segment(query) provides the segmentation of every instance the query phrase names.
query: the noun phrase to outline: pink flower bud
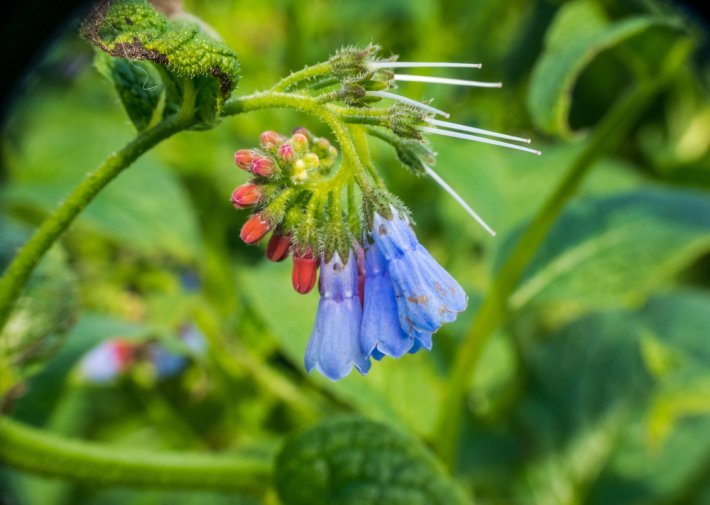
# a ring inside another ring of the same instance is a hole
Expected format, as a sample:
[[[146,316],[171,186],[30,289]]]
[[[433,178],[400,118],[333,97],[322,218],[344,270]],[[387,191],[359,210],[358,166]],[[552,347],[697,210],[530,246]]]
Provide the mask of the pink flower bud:
[[[270,261],[279,262],[283,260],[288,256],[291,240],[290,235],[281,235],[278,231],[274,231],[267,245],[266,256]]]
[[[262,218],[261,214],[257,213],[250,216],[250,217],[245,223],[241,230],[240,236],[243,241],[248,244],[253,244],[261,240],[266,234],[270,230],[271,226],[268,221],[266,221]]]
[[[274,172],[275,167],[274,163],[270,158],[262,157],[257,157],[252,164],[251,168],[251,172],[255,175],[263,177],[267,177],[271,176]]]
[[[261,197],[261,192],[258,185],[250,182],[237,187],[233,192],[231,196],[231,202],[235,208],[240,209],[251,206],[257,203]]]
[[[309,130],[304,127],[298,127],[293,130],[292,135],[295,134],[301,134],[305,136],[306,138],[310,138],[311,136],[311,132],[310,134]]]
[[[289,144],[282,144],[278,151],[278,155],[279,159],[288,162],[292,160],[295,156],[295,152],[293,146]]]
[[[236,151],[234,157],[236,165],[240,168],[244,170],[250,170],[253,162],[258,154],[254,151],[249,149],[241,149]]]
[[[311,252],[309,251],[302,255],[298,255],[294,254],[293,259],[292,284],[295,290],[301,294],[306,294],[312,290],[315,284],[317,278],[318,260],[313,257]]]
[[[285,140],[285,138],[272,130],[268,130],[263,132],[260,136],[260,144],[263,149],[268,150],[274,150],[278,148]]]
[[[296,151],[303,153],[308,149],[308,139],[304,134],[300,133],[296,133],[291,137],[290,142]]]

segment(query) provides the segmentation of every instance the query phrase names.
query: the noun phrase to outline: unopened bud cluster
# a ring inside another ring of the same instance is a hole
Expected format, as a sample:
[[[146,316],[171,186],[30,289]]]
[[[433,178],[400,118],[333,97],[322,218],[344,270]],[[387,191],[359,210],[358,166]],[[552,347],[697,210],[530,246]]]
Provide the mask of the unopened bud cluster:
[[[266,256],[270,261],[281,262],[293,252],[293,266],[292,283],[295,290],[304,295],[313,289],[317,278],[318,258],[321,241],[318,236],[315,223],[307,215],[308,204],[312,198],[314,186],[327,175],[335,164],[338,152],[328,139],[314,136],[306,128],[298,127],[289,138],[270,130],[261,133],[259,148],[238,150],[234,157],[236,166],[250,173],[255,177],[233,190],[231,203],[238,209],[252,208],[252,214],[241,229],[240,238],[247,244],[256,244],[272,231],[266,250]]]

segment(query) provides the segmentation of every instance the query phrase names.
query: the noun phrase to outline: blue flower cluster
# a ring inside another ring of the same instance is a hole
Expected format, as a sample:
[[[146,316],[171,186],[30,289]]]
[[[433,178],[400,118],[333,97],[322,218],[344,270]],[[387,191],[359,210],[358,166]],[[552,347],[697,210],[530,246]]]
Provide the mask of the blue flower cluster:
[[[432,346],[432,334],[445,323],[453,321],[467,306],[467,296],[459,284],[436,261],[418,241],[405,215],[392,207],[392,218],[388,219],[380,214],[374,214],[371,240],[365,240],[364,268],[365,274],[362,306],[358,290],[358,263],[353,252],[344,262],[337,253],[327,262],[321,259],[320,290],[321,296],[314,328],[305,355],[305,367],[309,372],[316,369],[331,380],[339,380],[349,374],[353,366],[364,375],[370,370],[370,357],[378,360],[385,356],[398,358],[408,353],[414,353],[423,348],[429,350]]]

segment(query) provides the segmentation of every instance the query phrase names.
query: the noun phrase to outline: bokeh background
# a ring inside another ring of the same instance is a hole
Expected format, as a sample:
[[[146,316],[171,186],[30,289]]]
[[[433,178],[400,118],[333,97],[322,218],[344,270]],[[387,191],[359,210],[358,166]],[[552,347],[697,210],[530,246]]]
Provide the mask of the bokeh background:
[[[435,438],[435,426],[452,361],[496,275],[523,228],[551,194],[599,122],[631,82],[646,79],[679,30],[690,34],[696,48],[627,135],[605,150],[551,232],[509,302],[510,310],[472,374],[455,476],[480,504],[710,504],[710,72],[704,23],[683,5],[646,1],[456,0],[240,1],[185,1],[184,10],[205,21],[238,53],[243,72],[237,95],[265,89],[292,70],[323,60],[341,46],[375,43],[404,60],[483,62],[483,70],[433,74],[504,82],[503,89],[473,89],[403,83],[400,92],[454,112],[457,122],[528,137],[545,153],[541,157],[453,139],[432,139],[439,172],[499,233],[491,239],[435,183],[405,171],[385,144],[371,141],[377,166],[393,192],[411,208],[421,242],[461,282],[470,297],[470,309],[435,335],[434,351],[378,363],[366,378],[354,374],[337,384],[305,373],[301,361],[314,318],[318,294],[298,295],[290,286],[290,261],[274,265],[263,258],[263,246],[247,247],[238,238],[247,213],[236,212],[228,202],[232,189],[247,179],[232,163],[234,150],[257,145],[259,132],[270,128],[285,133],[300,125],[326,136],[329,131],[312,119],[292,112],[265,111],[229,118],[212,131],[180,133],[138,161],[93,202],[41,264],[3,337],[12,366],[0,372],[6,411],[16,419],[62,435],[124,447],[206,451],[242,449],[277,451],[285,436],[339,413],[356,412],[413,434],[426,444]],[[135,133],[110,84],[92,67],[93,51],[78,35],[78,20],[68,23],[20,86],[3,125],[0,176],[0,265],[5,265],[39,222],[86,173]],[[0,466],[0,502],[4,505],[260,503],[262,499],[213,493],[100,488],[43,478]],[[641,15],[674,19],[675,28],[653,27],[623,38],[584,41],[585,12],[596,13],[612,25]],[[543,103],[551,60],[573,67],[578,62],[571,88]],[[570,112],[559,120],[547,116],[567,98]],[[554,52],[555,46],[585,46],[575,53]]]

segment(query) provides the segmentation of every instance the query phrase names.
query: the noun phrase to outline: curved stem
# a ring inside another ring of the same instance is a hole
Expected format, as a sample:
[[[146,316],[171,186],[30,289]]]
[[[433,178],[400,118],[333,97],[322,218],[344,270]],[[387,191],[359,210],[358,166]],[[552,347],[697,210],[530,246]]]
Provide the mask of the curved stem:
[[[187,126],[186,122],[176,119],[165,121],[148,130],[141,132],[123,148],[110,156],[78,185],[43,222],[27,243],[22,248],[4,272],[0,282],[0,331],[7,321],[13,307],[36,265],[51,246],[62,234],[76,217],[110,181],[131,164],[142,154],[170,136]]]
[[[257,454],[211,455],[161,452],[155,453],[142,450],[133,450],[68,439],[23,425],[7,417],[0,417],[0,462],[35,473],[98,485],[122,485],[147,487],[239,490],[253,493],[262,492],[267,488],[266,483],[270,480],[272,459],[269,455]]]
[[[310,79],[329,75],[332,71],[332,68],[329,62],[325,62],[306,67],[299,71],[293,73],[279,81],[271,89],[272,92],[279,92],[284,91]]]
[[[362,126],[350,125],[349,128],[355,147],[364,166],[369,176],[373,179],[376,186],[380,188],[386,188],[383,180],[373,165],[368,142],[366,130]]]
[[[572,197],[595,160],[612,147],[615,141],[625,136],[635,120],[645,109],[685,58],[691,46],[686,41],[672,50],[656,79],[637,85],[616,103],[597,127],[583,149],[569,167],[565,176],[523,234],[499,272],[465,339],[457,351],[452,372],[438,423],[436,446],[443,460],[451,467],[455,467],[458,455],[457,450],[466,393],[480,356],[494,330],[502,323],[507,310],[507,301],[553,225],[566,204]]]
[[[358,156],[357,151],[349,134],[348,126],[340,119],[338,115],[312,97],[285,93],[273,92],[269,91],[253,94],[228,101],[223,108],[223,115],[227,116],[257,110],[269,108],[286,108],[303,112],[314,116],[329,126],[342,150],[343,158],[343,165],[349,167],[358,184],[364,193],[372,192],[372,186],[366,175],[363,165]],[[327,191],[338,185],[342,185],[344,177],[348,176],[350,172],[341,172],[324,183],[323,191]]]

